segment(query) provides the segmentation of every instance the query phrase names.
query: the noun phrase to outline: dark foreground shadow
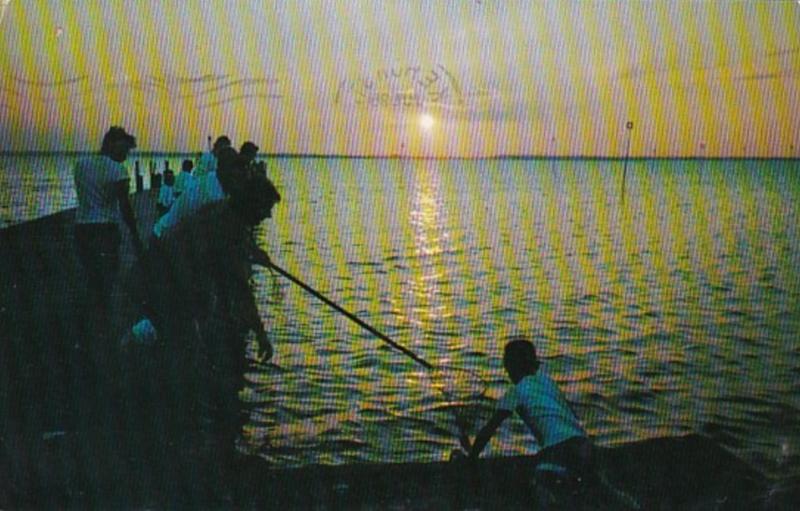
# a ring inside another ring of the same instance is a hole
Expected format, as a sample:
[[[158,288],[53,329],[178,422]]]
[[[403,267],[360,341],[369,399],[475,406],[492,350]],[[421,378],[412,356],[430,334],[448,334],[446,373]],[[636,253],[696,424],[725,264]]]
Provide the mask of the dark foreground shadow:
[[[533,457],[486,459],[474,465],[447,462],[366,464],[335,466],[316,466],[288,470],[272,466],[257,458],[241,460],[228,485],[204,476],[191,477],[169,469],[173,460],[159,459],[154,451],[146,456],[147,446],[128,446],[118,432],[94,432],[89,436],[71,432],[22,447],[3,444],[3,463],[12,470],[3,475],[5,487],[0,495],[0,508],[57,508],[174,509],[179,508],[268,509],[535,509],[536,489],[530,478],[537,460]],[[654,439],[601,451],[609,478],[615,486],[636,499],[643,509],[746,510],[793,509],[800,494],[796,489],[775,493],[758,473],[707,438],[693,435],[687,437]],[[585,501],[581,509],[614,509],[613,505]]]

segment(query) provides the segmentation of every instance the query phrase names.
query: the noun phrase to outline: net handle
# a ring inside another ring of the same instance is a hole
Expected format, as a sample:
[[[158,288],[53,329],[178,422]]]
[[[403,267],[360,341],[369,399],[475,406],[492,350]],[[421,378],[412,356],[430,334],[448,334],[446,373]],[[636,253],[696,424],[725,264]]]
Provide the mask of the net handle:
[[[298,278],[276,264],[270,260],[266,266],[268,268],[276,271],[286,278],[329,306],[394,348],[407,356],[432,373],[436,371],[435,367],[424,359],[404,346],[398,343],[341,306]],[[463,419],[454,411],[454,416],[458,431],[458,438],[460,446],[468,453],[470,450],[470,442]],[[438,368],[443,371],[446,368]]]
[[[315,297],[342,314],[346,317],[394,348],[407,356],[428,370],[435,370],[434,366],[424,359],[404,346],[398,343],[341,306],[284,269],[270,261],[266,267],[273,269],[289,280],[302,288]]]

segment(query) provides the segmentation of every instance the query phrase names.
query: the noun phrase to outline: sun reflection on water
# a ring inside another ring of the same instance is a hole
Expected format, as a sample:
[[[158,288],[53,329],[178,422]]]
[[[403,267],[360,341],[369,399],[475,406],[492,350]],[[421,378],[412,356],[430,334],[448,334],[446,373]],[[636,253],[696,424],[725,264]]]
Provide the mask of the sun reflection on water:
[[[442,287],[440,283],[448,271],[446,266],[441,260],[439,256],[451,250],[446,213],[442,205],[443,201],[441,177],[429,163],[423,161],[416,166],[412,201],[409,221],[413,234],[413,251],[416,261],[408,289],[411,294],[410,301],[414,305],[411,309],[412,316],[411,321],[417,324],[426,324],[434,320],[445,318],[451,315],[452,311],[445,301],[439,299],[442,293]]]

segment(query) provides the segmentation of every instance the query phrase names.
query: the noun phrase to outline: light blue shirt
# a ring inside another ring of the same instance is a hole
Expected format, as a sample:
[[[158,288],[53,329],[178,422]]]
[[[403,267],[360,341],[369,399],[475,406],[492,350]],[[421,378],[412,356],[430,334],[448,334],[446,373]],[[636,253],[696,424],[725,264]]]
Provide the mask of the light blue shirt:
[[[198,179],[210,173],[217,171],[217,159],[213,152],[209,152],[203,153],[199,159],[197,167],[194,172],[194,176]]]
[[[159,192],[158,204],[168,208],[172,205],[175,200],[175,193],[174,186],[162,185]]]
[[[204,206],[225,199],[225,194],[215,172],[213,172],[191,182],[165,215],[160,218],[153,227],[153,232],[156,237],[161,238],[185,219],[198,211]]]
[[[498,403],[497,408],[505,411],[517,412],[523,421],[528,427],[542,448],[549,447],[574,437],[585,437],[586,433],[555,382],[539,368],[535,375],[528,375],[508,390]]]
[[[175,181],[174,187],[175,191],[175,194],[178,195],[182,194],[184,190],[192,185],[195,180],[195,176],[188,172],[182,171],[177,174]]]

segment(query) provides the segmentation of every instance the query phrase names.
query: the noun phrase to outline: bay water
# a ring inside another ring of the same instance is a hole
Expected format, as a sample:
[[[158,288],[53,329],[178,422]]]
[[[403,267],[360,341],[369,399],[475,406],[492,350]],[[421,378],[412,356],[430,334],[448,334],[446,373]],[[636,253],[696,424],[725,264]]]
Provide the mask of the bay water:
[[[254,280],[262,316],[277,351],[271,364],[253,367],[241,396],[252,408],[244,445],[280,466],[444,460],[457,443],[453,412],[466,414],[476,430],[508,386],[500,358],[506,338],[521,333],[535,341],[545,370],[558,382],[596,442],[606,447],[649,438],[697,433],[707,434],[760,470],[776,478],[800,475],[800,165],[792,160],[630,160],[622,195],[623,160],[603,159],[441,159],[267,158],[268,171],[283,199],[257,231],[258,241],[278,264],[432,364],[467,368],[484,394],[456,400],[440,394],[425,369],[281,277],[257,269]],[[76,206],[70,155],[17,156],[0,156],[0,228]],[[488,448],[488,455],[530,454],[537,448],[522,422],[511,418]],[[179,170],[183,154],[142,158],[144,170],[151,161]]]

